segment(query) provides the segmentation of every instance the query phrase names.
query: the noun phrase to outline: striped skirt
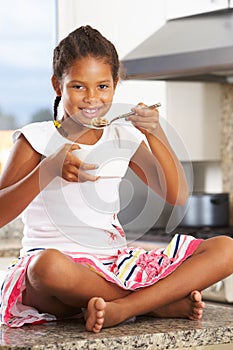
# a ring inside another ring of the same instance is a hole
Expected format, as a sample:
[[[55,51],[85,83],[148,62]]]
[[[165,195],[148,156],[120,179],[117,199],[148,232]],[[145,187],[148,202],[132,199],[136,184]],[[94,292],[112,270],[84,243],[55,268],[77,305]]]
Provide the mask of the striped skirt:
[[[116,284],[126,290],[135,290],[141,288],[150,286],[171,273],[186,259],[191,255],[202,241],[191,236],[176,234],[167,247],[146,251],[141,248],[126,248],[118,251],[117,256],[113,256],[101,258],[88,253],[71,252],[62,252],[73,259],[74,263],[80,263],[87,266],[108,281]],[[36,249],[29,252],[25,256],[21,257],[12,265],[9,268],[1,289],[1,303],[0,312],[3,324],[13,327],[19,327],[25,324],[37,324],[55,320],[57,318],[53,315],[44,313],[40,313],[35,308],[22,304],[22,291],[26,288],[25,277],[27,266],[33,258],[41,249]]]

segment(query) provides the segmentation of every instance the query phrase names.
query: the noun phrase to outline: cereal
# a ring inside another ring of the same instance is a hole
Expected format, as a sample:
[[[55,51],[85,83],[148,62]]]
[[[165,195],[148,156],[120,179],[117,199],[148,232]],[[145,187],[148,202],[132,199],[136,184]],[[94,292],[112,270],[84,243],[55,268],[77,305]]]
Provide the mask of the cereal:
[[[108,125],[108,120],[105,118],[93,118],[91,122],[92,125],[98,127],[104,126]]]

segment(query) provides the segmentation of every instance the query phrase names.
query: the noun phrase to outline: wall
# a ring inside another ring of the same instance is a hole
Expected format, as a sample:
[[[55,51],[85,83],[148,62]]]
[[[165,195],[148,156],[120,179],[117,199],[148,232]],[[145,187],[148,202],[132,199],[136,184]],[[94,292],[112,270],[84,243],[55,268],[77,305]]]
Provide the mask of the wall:
[[[84,1],[80,0],[57,0],[58,6],[58,36],[59,40],[69,33],[72,30],[79,26],[89,24],[95,27],[111,40],[117,48],[120,58],[121,58],[133,49],[139,43],[145,39],[157,29],[165,23],[165,5],[163,0],[146,0],[146,6],[142,6],[142,3],[134,0],[120,0],[116,1],[102,0],[98,2],[95,0],[88,0]]]
[[[222,191],[221,157],[220,153],[221,133],[221,115],[222,111],[221,102],[221,84],[215,83],[189,82],[166,82],[167,92],[167,119],[171,124],[181,138],[184,146],[187,150],[186,156],[192,161],[194,176],[194,191],[199,192],[218,193]],[[185,160],[181,156],[180,159]]]

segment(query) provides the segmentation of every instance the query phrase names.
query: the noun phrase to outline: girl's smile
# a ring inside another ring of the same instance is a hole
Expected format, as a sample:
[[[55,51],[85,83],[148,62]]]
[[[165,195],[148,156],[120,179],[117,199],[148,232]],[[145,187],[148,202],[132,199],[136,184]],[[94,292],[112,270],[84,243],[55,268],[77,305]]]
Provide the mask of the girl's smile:
[[[64,75],[61,84],[61,92],[64,110],[64,119],[71,117],[75,121],[82,124],[90,124],[93,118],[104,116],[108,111],[110,109],[116,85],[117,82],[113,81],[111,66],[101,58],[100,59],[89,56],[82,59],[76,60]]]
[[[98,108],[98,107],[94,108],[85,108],[81,109],[82,115],[86,117],[86,118],[90,118],[91,119],[98,116],[100,113],[101,107]]]

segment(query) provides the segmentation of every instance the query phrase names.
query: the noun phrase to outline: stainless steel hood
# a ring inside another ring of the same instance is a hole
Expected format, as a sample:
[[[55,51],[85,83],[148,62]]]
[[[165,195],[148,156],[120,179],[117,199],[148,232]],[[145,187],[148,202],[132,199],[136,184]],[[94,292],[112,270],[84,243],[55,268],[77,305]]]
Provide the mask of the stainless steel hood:
[[[233,83],[233,10],[225,10],[201,15],[198,15],[169,21],[156,32],[121,60],[126,71],[126,79],[160,80],[224,82]]]

